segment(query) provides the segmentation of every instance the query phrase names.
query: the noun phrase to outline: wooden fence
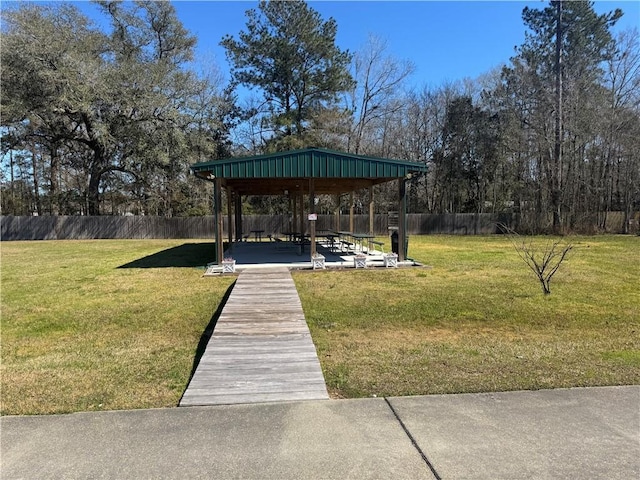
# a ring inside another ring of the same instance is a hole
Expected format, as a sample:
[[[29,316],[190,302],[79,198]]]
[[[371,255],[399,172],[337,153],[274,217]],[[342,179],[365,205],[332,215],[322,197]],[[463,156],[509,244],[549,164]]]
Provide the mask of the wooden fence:
[[[52,216],[30,217],[2,216],[0,220],[0,237],[2,241],[17,240],[105,239],[123,239],[214,238],[214,216],[173,218],[142,216]],[[452,234],[471,235],[500,233],[498,224],[503,224],[518,228],[520,218],[514,214],[407,214],[407,231],[408,235],[425,234]],[[275,234],[290,230],[288,215],[251,215],[243,217],[243,228],[246,234],[253,230],[264,230],[264,235]],[[378,235],[388,235],[388,214],[377,214],[374,218],[374,232]],[[317,231],[335,230],[335,217],[331,215],[318,215],[316,226]],[[354,232],[369,232],[369,215],[354,215]],[[622,213],[610,213],[611,231],[618,232],[622,219]],[[349,231],[349,216],[343,214],[340,218],[339,230]],[[223,231],[226,239],[227,222],[225,218]]]
[[[74,239],[121,239],[184,238],[208,238],[213,237],[213,217],[196,217],[174,218],[143,216],[51,216],[28,217],[3,216],[1,220],[1,237],[2,241],[13,240],[51,240]]]

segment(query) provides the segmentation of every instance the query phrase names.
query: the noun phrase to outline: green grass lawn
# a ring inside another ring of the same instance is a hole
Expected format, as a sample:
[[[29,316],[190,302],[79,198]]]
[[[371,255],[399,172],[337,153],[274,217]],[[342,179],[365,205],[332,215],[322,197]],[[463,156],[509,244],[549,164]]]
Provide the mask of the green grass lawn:
[[[498,237],[411,236],[409,255],[429,267],[396,270],[299,272],[294,275],[330,391],[334,397],[383,396],[511,390],[640,383],[640,238],[628,236],[572,237],[567,239],[576,246],[551,282],[552,295],[545,296],[534,275],[517,255],[507,238]]]
[[[553,281],[551,296],[544,296],[538,283],[504,237],[411,236],[410,255],[430,267],[392,270],[299,272],[293,273],[330,390],[335,397],[465,392],[640,383],[639,237],[612,236],[571,238],[576,247]],[[100,240],[45,242],[3,242],[1,246],[2,316],[0,369],[2,414],[41,414],[91,410],[176,406],[186,387],[203,333],[235,277],[202,277],[200,266],[211,260],[213,246],[204,242],[177,240]]]
[[[193,268],[209,261],[213,246],[184,240],[97,240],[93,241],[23,242],[2,242],[2,293],[1,410],[3,414],[42,414],[89,410],[176,406],[187,384],[199,341],[234,277],[202,277],[204,271]],[[117,268],[128,264],[142,268]]]

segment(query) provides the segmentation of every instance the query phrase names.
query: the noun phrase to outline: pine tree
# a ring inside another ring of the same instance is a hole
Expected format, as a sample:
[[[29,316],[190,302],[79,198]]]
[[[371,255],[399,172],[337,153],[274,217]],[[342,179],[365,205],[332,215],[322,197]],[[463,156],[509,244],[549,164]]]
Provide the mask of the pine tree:
[[[273,133],[269,148],[293,148],[305,146],[305,134],[313,117],[336,104],[338,93],[347,91],[353,82],[348,70],[351,56],[348,51],[342,51],[335,44],[337,25],[334,18],[324,22],[319,13],[308,6],[303,0],[290,1],[261,1],[257,9],[247,10],[246,30],[240,32],[237,39],[229,35],[225,36],[221,43],[226,50],[234,82],[250,88],[257,88],[262,91],[264,100],[269,106],[266,119]]]

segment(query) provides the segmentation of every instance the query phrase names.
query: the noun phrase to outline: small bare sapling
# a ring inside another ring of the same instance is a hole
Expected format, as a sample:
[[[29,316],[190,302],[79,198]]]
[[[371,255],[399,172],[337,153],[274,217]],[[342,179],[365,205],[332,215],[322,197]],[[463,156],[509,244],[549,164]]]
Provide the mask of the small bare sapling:
[[[549,239],[544,245],[535,244],[531,238],[522,237],[514,231],[503,225],[501,225],[502,230],[508,235],[514,248],[520,257],[535,274],[540,283],[545,295],[551,294],[550,285],[551,280],[568,254],[572,250],[573,245],[560,238]]]

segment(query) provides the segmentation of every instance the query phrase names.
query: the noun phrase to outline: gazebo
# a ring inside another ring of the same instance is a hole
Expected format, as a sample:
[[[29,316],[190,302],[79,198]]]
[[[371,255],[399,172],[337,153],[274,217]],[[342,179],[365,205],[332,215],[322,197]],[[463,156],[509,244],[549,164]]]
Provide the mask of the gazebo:
[[[217,264],[221,263],[223,256],[223,231],[222,190],[226,190],[228,201],[227,217],[229,244],[233,242],[232,232],[235,224],[236,241],[241,241],[242,230],[242,195],[287,195],[293,206],[294,223],[301,231],[305,230],[303,214],[305,210],[304,197],[308,197],[307,207],[312,255],[315,254],[315,196],[319,194],[342,195],[365,189],[369,189],[369,203],[370,233],[373,234],[373,187],[378,184],[394,181],[398,183],[398,261],[405,261],[406,180],[415,175],[426,172],[426,165],[421,163],[364,156],[318,148],[279,152],[257,156],[224,159],[194,164],[190,169],[198,177],[214,183],[214,206],[216,254]],[[350,225],[353,225],[353,206],[350,212]]]

